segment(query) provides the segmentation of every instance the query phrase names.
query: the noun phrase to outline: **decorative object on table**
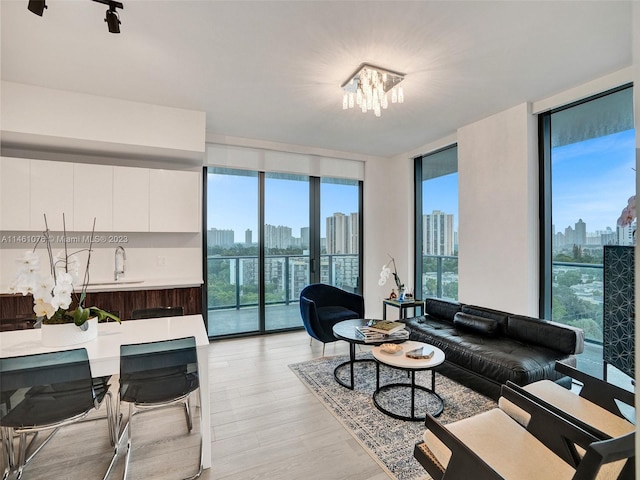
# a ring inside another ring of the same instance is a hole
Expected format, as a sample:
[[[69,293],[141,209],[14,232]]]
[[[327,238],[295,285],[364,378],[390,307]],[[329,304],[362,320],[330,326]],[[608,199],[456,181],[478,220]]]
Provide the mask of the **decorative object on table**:
[[[405,354],[408,358],[419,359],[429,359],[433,357],[434,353],[434,349],[429,346],[425,346],[406,352]]]
[[[89,270],[94,234],[92,229],[88,250],[87,260],[82,281],[79,275],[80,266],[76,255],[84,250],[68,252],[66,225],[63,213],[63,250],[54,255],[52,248],[52,241],[45,214],[45,230],[33,249],[24,253],[19,260],[20,265],[16,279],[9,288],[10,292],[33,296],[34,305],[33,310],[42,326],[42,340],[44,345],[49,346],[73,345],[94,339],[97,334],[97,322],[110,318],[120,323],[119,317],[95,306],[85,307],[86,290],[89,282]],[[42,240],[48,255],[50,273],[43,275],[40,271],[40,257],[35,251]],[[79,285],[80,291],[75,290]]]
[[[396,332],[405,328],[405,324],[400,322],[391,321],[385,320],[370,320],[367,324],[367,326],[370,330],[388,335],[390,335]]]
[[[389,343],[385,343],[381,345],[380,346],[380,350],[385,353],[391,354],[395,354],[403,350],[403,348],[401,344]]]
[[[384,286],[390,276],[392,273],[398,290],[397,300],[404,301],[405,297],[405,287],[398,275],[394,257],[389,256],[391,260],[384,265],[381,270],[380,277],[378,282],[379,286]],[[393,273],[390,268],[389,269],[390,264],[393,264]],[[397,298],[390,295],[390,299]]]
[[[388,342],[406,340],[409,338],[409,334],[408,330],[404,329],[404,324],[401,324],[403,328],[394,330],[392,333],[386,333],[374,330],[370,327],[366,325],[360,327],[356,327],[357,334],[363,339],[365,343],[378,343],[382,341],[390,341]]]

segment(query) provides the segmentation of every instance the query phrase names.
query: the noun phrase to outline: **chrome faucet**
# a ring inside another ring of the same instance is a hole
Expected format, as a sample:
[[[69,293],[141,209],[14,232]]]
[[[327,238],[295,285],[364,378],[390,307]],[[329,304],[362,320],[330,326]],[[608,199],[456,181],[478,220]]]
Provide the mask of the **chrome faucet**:
[[[122,246],[118,246],[115,251],[115,260],[114,281],[118,281],[120,277],[124,276],[125,272],[126,258],[126,254],[124,249]]]

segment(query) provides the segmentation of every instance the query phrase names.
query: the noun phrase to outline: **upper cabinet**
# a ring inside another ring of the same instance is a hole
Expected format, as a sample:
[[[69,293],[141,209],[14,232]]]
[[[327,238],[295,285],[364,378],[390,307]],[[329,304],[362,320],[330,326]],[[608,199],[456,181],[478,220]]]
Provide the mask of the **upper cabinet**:
[[[150,202],[149,221],[150,231],[159,232],[196,232],[200,230],[201,221],[200,214],[200,174],[196,172],[165,170],[150,170],[150,189],[149,194]]]
[[[119,232],[149,232],[149,209],[150,205],[149,190],[149,180],[150,174],[148,169],[142,168],[125,167],[115,166],[114,171],[113,198],[113,230]]]
[[[64,227],[69,231],[74,230],[74,163],[31,160],[30,175],[30,230],[44,231],[47,226],[50,231],[63,231]]]
[[[30,172],[30,159],[2,157],[0,160],[0,230],[10,231],[30,230],[30,198],[29,194]]]
[[[66,231],[91,232],[95,225],[95,232],[199,232],[201,227],[201,176],[199,172],[167,170],[37,160],[18,158],[0,157],[0,231],[45,231],[44,214],[50,231],[63,231],[63,213]]]
[[[95,232],[108,232],[113,230],[113,203],[114,199],[113,192],[113,166],[86,164],[73,164],[74,175],[73,179],[74,205],[73,213],[74,223],[72,228],[76,231],[91,232],[94,228],[94,218],[95,220]]]

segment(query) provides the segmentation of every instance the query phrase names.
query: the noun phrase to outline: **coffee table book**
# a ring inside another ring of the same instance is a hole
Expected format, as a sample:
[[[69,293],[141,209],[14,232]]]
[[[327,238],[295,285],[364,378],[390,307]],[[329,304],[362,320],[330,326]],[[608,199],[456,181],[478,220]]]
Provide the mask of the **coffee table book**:
[[[381,321],[372,322],[366,327],[373,331],[386,334],[392,334],[400,330],[404,329],[406,325],[402,323],[394,321],[386,321]]]

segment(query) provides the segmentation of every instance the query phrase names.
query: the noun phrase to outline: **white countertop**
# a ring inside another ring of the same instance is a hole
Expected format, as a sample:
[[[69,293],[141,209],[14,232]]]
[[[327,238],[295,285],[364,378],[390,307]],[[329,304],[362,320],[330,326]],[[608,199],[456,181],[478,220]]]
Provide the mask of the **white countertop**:
[[[189,278],[171,279],[150,279],[146,280],[133,277],[130,278],[124,277],[117,281],[110,279],[91,279],[87,287],[87,292],[129,291],[136,290],[147,290],[160,289],[177,288],[198,287],[203,284],[202,279]]]

